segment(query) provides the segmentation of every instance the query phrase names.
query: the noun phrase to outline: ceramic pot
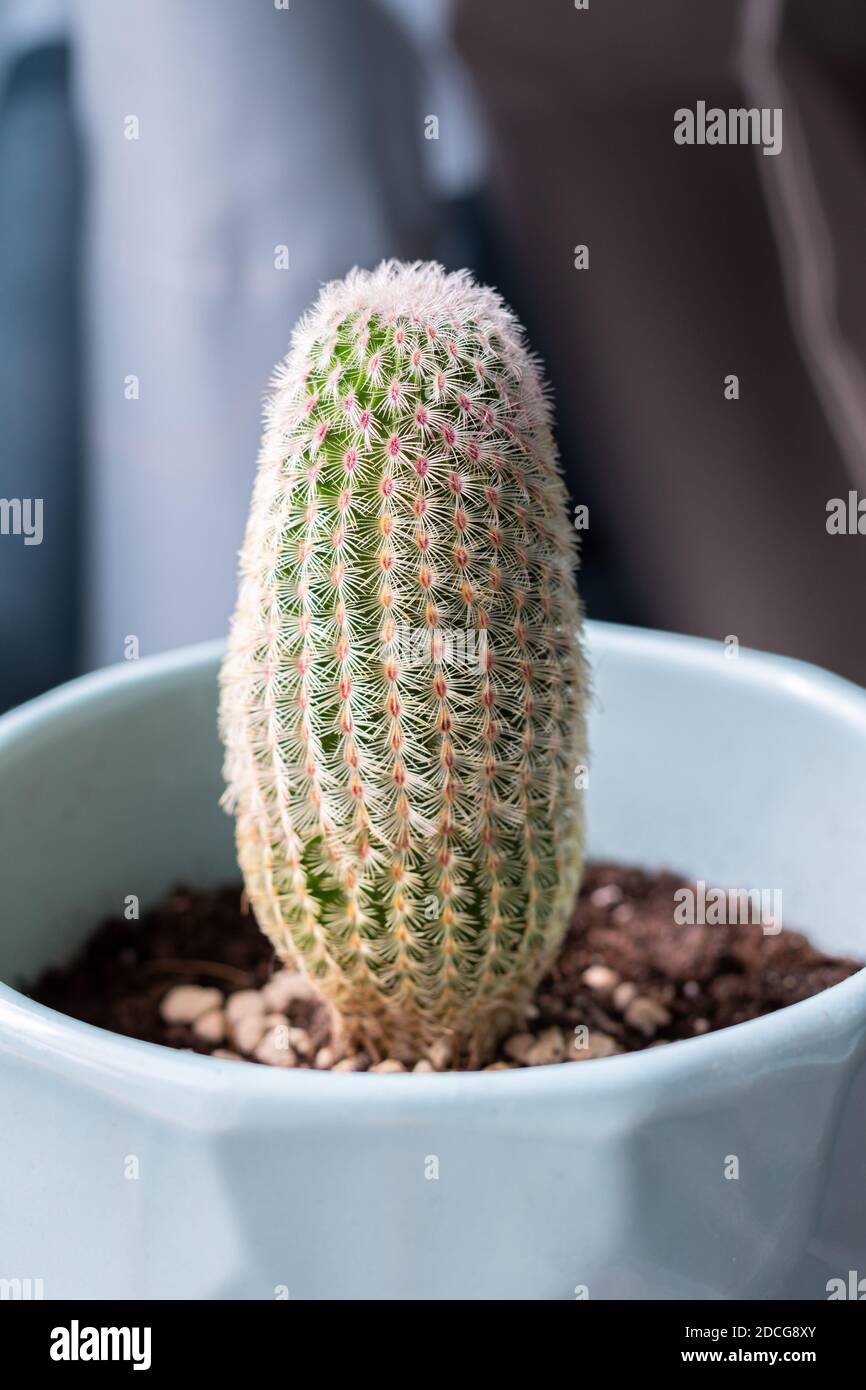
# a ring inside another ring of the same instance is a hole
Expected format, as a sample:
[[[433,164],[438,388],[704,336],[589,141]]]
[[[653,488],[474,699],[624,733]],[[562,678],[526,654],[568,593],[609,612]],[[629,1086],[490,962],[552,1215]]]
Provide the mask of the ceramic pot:
[[[146,908],[179,882],[201,887],[236,881],[231,822],[219,809],[221,754],[216,732],[218,647],[209,645],[99,671],[0,719],[0,1275],[9,1296],[36,1287],[47,1297],[486,1299],[825,1297],[828,1280],[866,1272],[866,971],[803,1003],[726,1030],[632,1055],[513,1072],[398,1076],[289,1072],[199,1056],[132,1041],[69,1019],[26,998],[14,985],[72,952],[105,915],[120,913],[130,893]],[[808,666],[694,640],[589,624],[594,678],[588,815],[591,855],[651,867],[667,866],[724,887],[782,889],[786,923],[802,925],[824,949],[866,955],[866,693]]]

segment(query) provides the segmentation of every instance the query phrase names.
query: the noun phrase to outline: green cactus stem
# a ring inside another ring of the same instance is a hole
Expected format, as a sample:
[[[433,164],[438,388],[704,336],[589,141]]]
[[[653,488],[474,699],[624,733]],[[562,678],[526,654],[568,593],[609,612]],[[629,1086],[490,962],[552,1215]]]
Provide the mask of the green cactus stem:
[[[345,1044],[407,1060],[446,1037],[457,1064],[480,1065],[503,1030],[520,1025],[532,990],[557,950],[571,912],[582,866],[586,680],[575,579],[575,548],[542,379],[517,321],[495,292],[436,265],[387,263],[328,285],[300,325],[274,380],[242,557],[240,593],[221,679],[221,730],[225,745],[226,805],[235,813],[239,862],[257,920],[283,959],[306,972],[332,1006]]]

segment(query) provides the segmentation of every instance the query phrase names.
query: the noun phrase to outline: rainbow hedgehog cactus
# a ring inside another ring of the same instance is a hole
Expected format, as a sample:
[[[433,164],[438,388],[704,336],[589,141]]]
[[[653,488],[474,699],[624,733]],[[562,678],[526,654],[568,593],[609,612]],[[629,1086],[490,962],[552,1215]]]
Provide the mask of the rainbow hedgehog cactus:
[[[495,292],[435,265],[388,263],[328,285],[299,325],[270,397],[251,512],[242,552],[240,592],[221,680],[227,806],[235,812],[239,860],[256,918],[284,961],[307,972],[333,1011],[344,1044],[409,1061],[444,1037],[455,1065],[481,1065],[502,1032],[520,1025],[533,989],[562,941],[582,868],[583,824],[579,769],[584,764],[586,682],[574,572],[576,553],[542,379],[519,324]]]

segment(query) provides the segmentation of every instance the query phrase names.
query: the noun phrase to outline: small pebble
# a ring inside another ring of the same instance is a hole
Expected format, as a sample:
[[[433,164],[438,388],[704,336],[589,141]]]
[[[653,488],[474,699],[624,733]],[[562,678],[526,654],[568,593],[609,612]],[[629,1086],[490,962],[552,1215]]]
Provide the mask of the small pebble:
[[[251,1054],[259,1044],[266,1030],[264,1015],[246,1014],[231,1025],[231,1038],[237,1049],[243,1053]]]
[[[388,1074],[395,1073],[404,1073],[407,1069],[404,1063],[394,1058],[387,1058],[367,1069],[372,1073]]]
[[[511,1069],[516,1069],[516,1064],[513,1062],[508,1062],[500,1060],[484,1067],[483,1070],[487,1072]]]
[[[427,1050],[426,1055],[436,1071],[442,1071],[449,1067],[452,1055],[452,1045],[446,1038],[439,1038]]]
[[[671,1016],[668,1010],[651,998],[643,996],[638,996],[629,1003],[624,1012],[624,1019],[628,1025],[637,1029],[646,1037],[652,1037],[659,1027],[663,1027],[670,1023]]]
[[[562,1061],[565,1055],[566,1049],[565,1040],[561,1029],[555,1026],[543,1030],[538,1034],[526,1057],[527,1064],[533,1066],[550,1064]]]
[[[281,1024],[267,1030],[253,1051],[253,1055],[258,1061],[267,1065],[279,1067],[292,1067],[297,1065],[297,1055],[287,1042],[285,1024]]]
[[[615,884],[609,884],[598,888],[591,893],[590,900],[593,906],[600,908],[610,907],[622,902],[623,892],[620,886]]]
[[[701,987],[699,983],[695,981],[687,981],[682,988],[682,992],[685,997],[691,999],[698,997],[701,992]]]
[[[636,985],[630,982],[623,982],[615,987],[612,997],[614,1006],[619,1012],[623,1012],[628,1006],[638,995],[638,989]]]
[[[222,1005],[223,995],[219,989],[192,985],[179,985],[170,989],[160,1003],[160,1014],[164,1021],[174,1024],[192,1024],[204,1014]]]
[[[528,1032],[522,1032],[511,1035],[504,1043],[503,1050],[508,1058],[518,1062],[526,1062],[529,1053],[535,1042],[535,1036]]]
[[[589,1044],[586,1054],[591,1059],[605,1058],[619,1053],[621,1049],[613,1038],[602,1032],[594,1031],[590,1033]]]
[[[267,1010],[275,1012],[287,1012],[292,1003],[299,1000],[312,1001],[318,997],[313,986],[306,976],[294,971],[285,969],[277,972],[262,988],[261,992]]]
[[[693,1023],[693,1031],[698,1034],[703,1034],[710,1031],[710,1024],[708,1020],[704,1018],[696,1018]]]
[[[224,1041],[226,1034],[226,1019],[222,1008],[212,1008],[197,1018],[193,1026],[194,1036],[204,1042],[214,1045],[219,1045]]]
[[[355,1072],[364,1071],[368,1069],[370,1059],[364,1052],[358,1052],[350,1055],[342,1059],[333,1066],[332,1070],[335,1072]]]
[[[237,1052],[227,1048],[216,1048],[211,1055],[214,1057],[225,1060],[243,1060]]]
[[[308,1032],[304,1029],[298,1027],[288,1026],[288,1022],[284,1015],[269,1015],[269,1021],[273,1018],[275,1027],[277,1021],[287,1028],[288,1042],[295,1052],[307,1060],[312,1060],[316,1054],[316,1049]]]
[[[603,965],[592,965],[583,972],[582,979],[585,984],[596,993],[609,996],[620,982],[620,976],[615,970]]]
[[[248,1017],[263,1017],[265,1013],[265,1002],[260,991],[252,989],[243,989],[230,995],[225,1006],[226,1020],[231,1027],[242,1019]]]
[[[616,925],[624,925],[631,921],[634,916],[634,909],[629,903],[624,903],[614,909],[611,915],[611,921]]]
[[[414,1073],[433,1073],[435,1069],[432,1063],[427,1058],[422,1058],[414,1065],[413,1070]]]

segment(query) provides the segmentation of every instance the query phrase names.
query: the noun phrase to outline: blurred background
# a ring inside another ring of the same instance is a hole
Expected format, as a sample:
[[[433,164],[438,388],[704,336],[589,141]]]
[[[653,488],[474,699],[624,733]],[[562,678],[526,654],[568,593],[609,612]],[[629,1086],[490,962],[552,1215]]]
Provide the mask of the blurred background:
[[[525,322],[554,387],[563,464],[582,530],[582,590],[589,616],[683,631],[802,657],[866,683],[866,536],[857,532],[859,498],[866,499],[866,4],[848,0],[452,0],[0,0],[0,708],[15,704],[85,669],[224,633],[234,601],[236,563],[255,465],[262,395],[295,321],[324,281],[387,256],[440,259],[497,285]],[[761,145],[678,145],[674,112],[698,106],[782,111],[782,152],[765,156]],[[827,529],[833,498],[846,505],[844,534]]]

